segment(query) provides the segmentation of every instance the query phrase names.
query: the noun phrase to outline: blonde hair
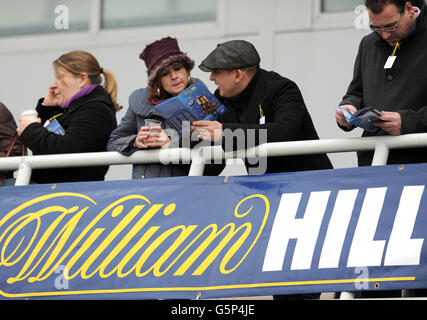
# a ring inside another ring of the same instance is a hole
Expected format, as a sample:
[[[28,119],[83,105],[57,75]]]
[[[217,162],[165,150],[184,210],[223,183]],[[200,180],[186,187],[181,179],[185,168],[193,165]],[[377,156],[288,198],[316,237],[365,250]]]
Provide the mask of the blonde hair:
[[[96,58],[91,54],[85,51],[76,50],[67,53],[61,56],[53,62],[54,69],[61,68],[77,76],[83,73],[87,74],[91,84],[97,84],[101,85],[102,81],[101,73],[103,73],[105,81],[103,85],[104,89],[110,96],[116,110],[117,111],[123,108],[117,102],[117,91],[118,91],[116,79],[112,72],[106,69],[101,68]]]

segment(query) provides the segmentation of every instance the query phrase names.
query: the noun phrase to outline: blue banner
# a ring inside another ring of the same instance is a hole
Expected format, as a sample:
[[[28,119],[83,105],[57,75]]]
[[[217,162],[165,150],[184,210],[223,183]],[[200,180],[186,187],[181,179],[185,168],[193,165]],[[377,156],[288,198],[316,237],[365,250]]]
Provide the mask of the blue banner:
[[[71,183],[0,188],[0,297],[7,299],[186,299],[327,292],[427,288],[427,254],[424,240],[427,233],[427,200],[425,194],[425,184],[427,180],[427,164],[371,167],[239,177],[187,177],[105,182]]]

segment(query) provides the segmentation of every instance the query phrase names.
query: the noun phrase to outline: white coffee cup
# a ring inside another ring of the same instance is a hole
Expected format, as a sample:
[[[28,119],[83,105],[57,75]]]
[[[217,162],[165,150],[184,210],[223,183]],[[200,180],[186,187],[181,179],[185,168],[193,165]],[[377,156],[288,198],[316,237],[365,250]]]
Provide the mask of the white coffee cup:
[[[22,116],[30,120],[36,120],[38,116],[38,114],[35,110],[31,109],[29,110],[27,110],[21,113],[21,117]]]

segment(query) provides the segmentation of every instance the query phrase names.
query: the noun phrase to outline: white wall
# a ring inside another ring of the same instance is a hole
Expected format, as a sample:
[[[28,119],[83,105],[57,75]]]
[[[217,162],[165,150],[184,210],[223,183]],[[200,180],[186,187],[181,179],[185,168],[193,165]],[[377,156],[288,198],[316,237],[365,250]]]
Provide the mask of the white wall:
[[[353,65],[359,42],[366,31],[355,30],[352,19],[357,16],[348,15],[344,23],[338,23],[339,27],[329,28],[324,16],[322,21],[316,11],[317,0],[220,0],[218,22],[196,25],[134,29],[92,33],[62,34],[43,36],[4,38],[0,39],[0,101],[4,102],[12,111],[16,117],[24,110],[34,107],[38,98],[43,97],[53,78],[51,64],[62,53],[75,49],[88,50],[97,57],[102,67],[112,70],[116,75],[119,87],[119,102],[127,108],[127,98],[132,91],[146,85],[146,73],[144,63],[137,57],[147,43],[167,35],[178,37],[181,49],[197,62],[192,75],[201,79],[214,91],[215,87],[208,79],[209,74],[201,72],[197,66],[219,43],[231,39],[245,39],[254,43],[260,52],[262,68],[273,70],[295,81],[300,87],[321,139],[341,137],[360,136],[360,130],[345,134],[336,125],[334,118],[334,108],[344,94],[352,76]],[[355,153],[330,155],[335,167],[347,167],[356,165]],[[130,166],[111,167],[107,179],[130,178]],[[119,122],[125,111],[123,110],[117,114]],[[334,19],[330,25],[337,25]]]
[[[335,108],[345,93],[352,78],[352,72],[361,32],[353,30],[331,30],[325,31],[306,32],[283,34],[277,36],[275,66],[280,72],[296,82],[300,88],[316,128],[321,139],[342,138],[361,135],[360,129],[347,133],[338,128],[335,121]],[[329,155],[335,167],[343,167],[356,166],[356,158],[355,153],[347,153],[343,154],[333,154]]]

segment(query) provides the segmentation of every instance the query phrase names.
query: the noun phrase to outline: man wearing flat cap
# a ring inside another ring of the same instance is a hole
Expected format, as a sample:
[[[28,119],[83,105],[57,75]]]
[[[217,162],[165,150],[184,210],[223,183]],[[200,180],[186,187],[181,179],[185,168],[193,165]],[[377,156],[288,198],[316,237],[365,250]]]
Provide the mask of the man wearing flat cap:
[[[255,145],[265,142],[276,142],[302,140],[314,140],[319,138],[307,109],[300,91],[294,82],[274,72],[260,69],[260,57],[255,47],[249,42],[242,40],[233,40],[221,44],[203,60],[199,67],[203,71],[211,73],[210,80],[215,82],[217,89],[214,94],[227,108],[227,112],[216,121],[195,121],[192,128],[204,133],[200,135],[201,139],[212,141],[220,141],[228,138],[224,133],[226,129],[233,130],[241,129],[245,133],[246,141],[255,133],[255,137],[260,137],[261,130],[267,130],[267,141],[255,141]],[[275,157],[268,158],[266,172],[259,173],[270,173],[326,169],[331,169],[332,165],[326,153],[316,155],[306,155]]]

